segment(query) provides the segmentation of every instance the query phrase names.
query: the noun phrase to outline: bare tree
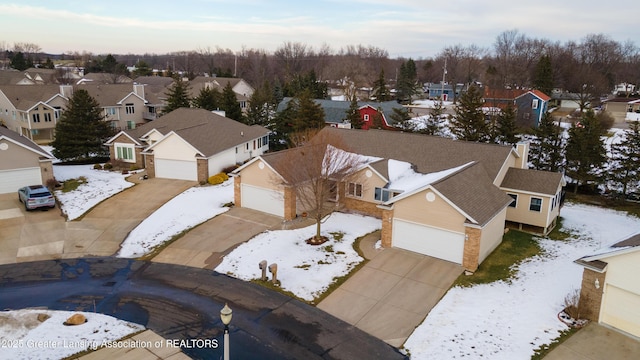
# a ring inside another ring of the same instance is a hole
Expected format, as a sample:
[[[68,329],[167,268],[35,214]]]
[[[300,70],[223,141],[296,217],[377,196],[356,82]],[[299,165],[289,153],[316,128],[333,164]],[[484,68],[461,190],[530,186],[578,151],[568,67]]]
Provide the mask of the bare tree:
[[[319,132],[310,143],[304,146],[291,149],[285,151],[279,163],[284,165],[277,168],[283,179],[278,181],[278,185],[293,188],[297,201],[316,221],[316,233],[314,237],[309,239],[309,243],[318,244],[327,240],[321,234],[321,225],[335,208],[335,204],[328,201],[333,197],[337,196],[337,186],[350,177],[364,165],[365,158],[352,152],[348,152],[338,139],[330,138],[328,132]]]

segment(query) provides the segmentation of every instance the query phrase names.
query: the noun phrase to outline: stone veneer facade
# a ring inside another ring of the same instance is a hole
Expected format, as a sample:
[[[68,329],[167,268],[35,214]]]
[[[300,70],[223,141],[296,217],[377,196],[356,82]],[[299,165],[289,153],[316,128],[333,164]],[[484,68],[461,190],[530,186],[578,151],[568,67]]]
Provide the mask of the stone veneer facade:
[[[462,266],[467,270],[473,272],[478,269],[478,264],[480,252],[480,246],[482,231],[482,229],[467,226],[465,229],[465,239],[463,257],[463,261]]]
[[[237,207],[242,207],[241,196],[241,176],[238,175],[233,177],[234,185],[234,206]]]
[[[381,239],[381,243],[382,247],[387,248],[392,247],[392,239],[393,221],[392,223],[393,217],[393,209],[380,209],[382,213]]]
[[[295,219],[297,215],[296,202],[296,197],[295,190],[291,187],[284,187],[284,220],[291,220]]]
[[[195,161],[197,161],[197,181],[202,184],[203,183],[207,183],[208,179],[208,159],[199,158]]]
[[[147,154],[149,155],[145,155],[145,166],[147,174],[148,177],[151,178],[155,177],[154,154]]]
[[[601,273],[584,267],[583,274],[580,294],[580,298],[578,306],[581,317],[593,321],[597,322],[599,319],[601,305],[606,276],[606,273]],[[596,279],[599,281],[599,288],[595,287]]]

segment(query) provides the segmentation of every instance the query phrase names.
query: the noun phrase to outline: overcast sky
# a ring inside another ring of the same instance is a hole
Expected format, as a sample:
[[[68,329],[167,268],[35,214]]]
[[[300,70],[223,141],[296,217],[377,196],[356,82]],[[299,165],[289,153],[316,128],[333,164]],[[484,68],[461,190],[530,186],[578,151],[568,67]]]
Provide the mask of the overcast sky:
[[[570,40],[579,41],[589,34],[602,33],[621,43],[630,40],[639,46],[640,22],[640,0],[620,0],[613,2],[586,0],[541,0],[535,1],[491,0],[487,1],[469,0],[436,1],[422,0],[269,0],[200,0],[156,1],[88,0],[70,1],[0,0],[0,40],[10,47],[16,42],[36,43],[47,53],[60,53],[74,51],[87,51],[96,54],[155,53],[160,54],[174,51],[223,48],[238,51],[244,47],[273,51],[286,41],[306,43],[316,49],[326,43],[336,51],[347,45],[371,45],[386,49],[391,57],[412,57],[416,59],[434,56],[446,46],[475,44],[490,49],[501,32],[515,29],[529,37],[564,42]]]

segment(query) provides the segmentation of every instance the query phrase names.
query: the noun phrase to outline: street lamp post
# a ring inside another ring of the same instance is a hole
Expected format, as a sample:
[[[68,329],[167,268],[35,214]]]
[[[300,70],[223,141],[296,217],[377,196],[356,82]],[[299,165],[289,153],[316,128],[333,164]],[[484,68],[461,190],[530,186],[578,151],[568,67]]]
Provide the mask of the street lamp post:
[[[224,353],[223,360],[229,360],[229,325],[232,318],[232,311],[225,302],[225,305],[220,312],[220,316],[221,320],[224,325]]]

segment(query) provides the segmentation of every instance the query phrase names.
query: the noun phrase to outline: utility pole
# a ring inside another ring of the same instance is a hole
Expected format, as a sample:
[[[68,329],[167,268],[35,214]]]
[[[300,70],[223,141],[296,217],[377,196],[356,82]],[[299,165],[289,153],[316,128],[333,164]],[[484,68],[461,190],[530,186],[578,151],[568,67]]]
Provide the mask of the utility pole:
[[[444,87],[447,71],[447,59],[445,58],[444,66],[443,71],[443,76],[441,86],[441,102],[444,101]]]

